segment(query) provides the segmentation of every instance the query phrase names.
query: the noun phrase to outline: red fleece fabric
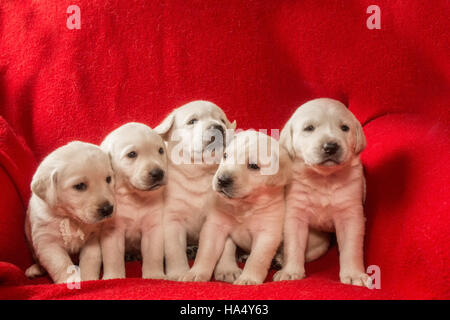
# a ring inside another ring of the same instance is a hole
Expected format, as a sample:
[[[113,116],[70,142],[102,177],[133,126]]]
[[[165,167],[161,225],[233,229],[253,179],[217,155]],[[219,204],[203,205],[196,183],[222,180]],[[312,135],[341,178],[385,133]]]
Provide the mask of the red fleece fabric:
[[[369,30],[366,25],[368,1],[338,0],[323,2],[313,0],[295,1],[150,1],[142,0],[122,1],[64,0],[60,1],[5,1],[0,6],[0,298],[10,299],[333,299],[450,298],[450,239],[448,146],[450,142],[450,59],[449,2],[445,0],[429,2],[377,0],[381,13],[381,30]],[[363,124],[368,144],[362,155],[367,180],[365,265],[378,265],[381,271],[381,290],[373,290],[340,284],[337,248],[333,248],[322,258],[307,265],[307,279],[276,283],[268,281],[264,285],[243,287],[218,282],[184,283],[140,279],[139,262],[127,263],[127,279],[81,283],[81,290],[69,290],[63,285],[52,285],[47,277],[30,281],[22,274],[32,261],[22,229],[29,192],[29,184],[37,162],[54,149],[72,140],[99,143],[109,131],[126,122],[137,121],[155,127],[171,109],[196,99],[211,100],[223,108],[231,120],[236,120],[240,128],[281,129],[294,110],[303,102],[318,97],[331,97],[343,101]],[[66,28],[67,6],[77,4],[81,11],[81,30]]]
[[[15,264],[23,269],[27,267],[32,261],[29,252],[24,232],[24,224],[25,212],[30,194],[30,179],[36,167],[36,162],[32,152],[21,138],[16,136],[4,119],[0,115],[0,191],[1,195],[0,206],[0,262],[7,261]],[[0,285],[4,276],[0,271]]]

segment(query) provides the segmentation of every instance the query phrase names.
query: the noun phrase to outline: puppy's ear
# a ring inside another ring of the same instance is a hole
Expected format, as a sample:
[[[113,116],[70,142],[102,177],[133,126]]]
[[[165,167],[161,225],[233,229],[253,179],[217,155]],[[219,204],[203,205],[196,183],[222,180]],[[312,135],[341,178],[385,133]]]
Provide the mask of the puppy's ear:
[[[52,170],[48,168],[38,168],[38,169],[33,177],[31,184],[31,191],[48,204],[51,208],[56,202],[57,195],[56,194],[56,186],[58,174],[57,168]]]
[[[280,166],[279,171],[280,169],[280,183],[283,185],[288,185],[292,177],[292,173],[291,169],[292,165],[292,161],[290,156],[286,149],[282,146],[280,145],[279,166]]]
[[[229,122],[227,118],[227,128],[230,129],[235,130],[237,125],[236,120],[232,121],[234,122]]]
[[[110,135],[108,135],[99,146],[102,151],[108,155],[109,161],[112,168],[114,168],[113,162],[114,160],[112,156],[113,150],[113,145],[112,140]]]
[[[244,131],[241,129],[236,130],[236,126],[237,126],[236,120],[235,120],[231,123],[226,117],[226,125],[227,127],[225,141],[225,147],[229,145],[234,139],[237,134],[237,133]]]
[[[240,130],[237,132],[235,129],[231,129],[231,128],[226,130],[225,141],[225,142],[224,146],[227,147],[233,142],[237,134]]]
[[[111,136],[107,136],[99,146],[102,151],[107,154],[111,157],[112,147],[112,142],[111,144],[109,137]]]
[[[284,186],[290,183],[292,175],[291,169],[292,161],[287,151],[284,147],[280,145],[279,147],[278,160],[278,172],[275,174],[270,176],[267,182],[268,185],[277,186]]]
[[[105,150],[101,149],[107,154],[109,162],[109,163],[114,174],[115,170],[115,166],[116,168],[115,161],[113,158],[112,153],[112,147],[110,147],[110,148],[106,150],[105,148]]]
[[[284,147],[288,153],[289,157],[292,159],[296,158],[295,157],[295,151],[293,147],[293,143],[292,139],[293,135],[292,133],[293,129],[292,130],[291,120],[289,120],[284,127],[281,132],[280,137],[280,146]]]
[[[355,118],[355,149],[354,151],[357,156],[359,154],[365,149],[366,145],[366,140],[362,126],[360,122]]]
[[[225,121],[226,128],[229,129],[235,130],[237,125],[236,120],[235,120],[232,122],[230,122],[225,113],[223,113]]]
[[[168,134],[170,131],[173,125],[175,118],[175,112],[171,112],[156,128],[155,126],[154,131],[160,135],[164,140],[168,140]]]

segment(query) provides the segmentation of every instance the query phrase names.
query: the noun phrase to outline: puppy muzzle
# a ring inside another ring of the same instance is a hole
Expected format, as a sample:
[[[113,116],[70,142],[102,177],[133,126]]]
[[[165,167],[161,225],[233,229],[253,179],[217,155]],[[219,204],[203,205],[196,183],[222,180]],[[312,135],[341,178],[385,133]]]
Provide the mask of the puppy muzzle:
[[[160,168],[155,168],[149,172],[148,179],[148,190],[150,191],[158,189],[164,185],[165,183],[165,171]]]
[[[320,152],[320,156],[321,160],[318,164],[318,165],[327,167],[331,167],[336,166],[341,164],[342,160],[342,150],[341,145],[334,141],[329,141],[322,144],[322,145],[319,152]]]
[[[150,171],[136,178],[135,180],[131,180],[132,187],[140,191],[153,191],[158,189],[166,184],[166,176],[164,170],[157,168]]]
[[[227,174],[222,174],[217,177],[216,182],[216,191],[228,198],[233,198],[233,187],[234,181],[233,177]]]
[[[114,205],[112,204],[108,201],[107,201],[98,206],[97,212],[99,219],[103,219],[108,218],[112,216],[114,212]]]

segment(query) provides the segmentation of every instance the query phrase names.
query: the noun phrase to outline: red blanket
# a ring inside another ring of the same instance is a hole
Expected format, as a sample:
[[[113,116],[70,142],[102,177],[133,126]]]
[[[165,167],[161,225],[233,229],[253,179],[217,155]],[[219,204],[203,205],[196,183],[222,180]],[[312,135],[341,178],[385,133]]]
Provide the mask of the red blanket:
[[[0,3],[0,298],[41,299],[93,298],[208,299],[308,299],[450,298],[450,267],[449,165],[450,39],[448,24],[450,5],[447,0],[427,1],[377,1],[381,20],[380,29],[369,29],[366,23],[371,14],[366,12],[372,1],[335,0],[331,1],[229,1],[65,0],[61,1],[5,1]],[[295,109],[306,100],[324,96],[336,98],[346,103],[364,125],[368,146],[362,156],[366,171],[368,195],[365,210],[368,219],[365,252],[366,265],[378,265],[381,271],[381,289],[370,290],[338,283],[338,260],[336,247],[319,260],[307,265],[307,278],[299,281],[273,283],[268,280],[264,285],[243,287],[216,282],[194,284],[139,279],[139,263],[127,264],[128,279],[81,283],[81,290],[69,290],[63,285],[51,285],[47,277],[32,281],[25,279],[23,271],[32,262],[23,231],[24,214],[29,197],[29,183],[37,162],[56,147],[75,139],[98,143],[115,127],[129,121],[139,121],[154,127],[173,108],[192,100],[201,99],[214,101],[242,128],[280,129]],[[67,29],[67,7],[75,3],[81,10],[81,29]]]

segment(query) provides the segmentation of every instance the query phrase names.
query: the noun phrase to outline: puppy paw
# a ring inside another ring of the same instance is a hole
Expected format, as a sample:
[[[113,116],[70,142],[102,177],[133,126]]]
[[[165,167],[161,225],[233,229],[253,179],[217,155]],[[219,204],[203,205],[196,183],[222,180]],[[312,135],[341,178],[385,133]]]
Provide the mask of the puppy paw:
[[[189,268],[183,269],[179,268],[181,269],[170,270],[166,270],[166,274],[165,279],[173,281],[180,281],[180,278],[184,276],[188,271],[189,273]]]
[[[275,273],[273,277],[273,281],[295,280],[299,280],[304,278],[305,276],[305,271],[303,270],[296,270],[282,269]]]
[[[253,277],[246,275],[241,274],[233,283],[233,284],[238,285],[253,285],[262,284],[263,281],[261,281]]]
[[[179,281],[188,282],[205,282],[210,280],[210,277],[207,273],[203,272],[196,271],[191,269],[181,277],[180,276]]]
[[[143,272],[142,277],[144,279],[166,279],[166,275],[164,273],[158,272]]]
[[[45,272],[38,264],[34,264],[28,268],[25,272],[26,277],[30,278],[30,279],[41,276],[45,274]]]
[[[99,278],[99,277],[98,273],[87,274],[83,274],[83,273],[82,271],[81,280],[83,281],[87,281],[98,280]]]
[[[102,278],[104,280],[119,279],[123,279],[125,278],[125,274],[119,273],[105,273]]]
[[[370,277],[365,273],[361,271],[351,270],[347,271],[341,271],[340,274],[340,281],[345,284],[349,284],[359,286],[371,287],[370,286],[372,282]]]
[[[239,267],[235,266],[231,267],[233,268],[223,269],[220,268],[215,270],[214,276],[215,280],[222,281],[230,283],[232,283],[237,279],[238,279],[242,272],[242,271]]]

